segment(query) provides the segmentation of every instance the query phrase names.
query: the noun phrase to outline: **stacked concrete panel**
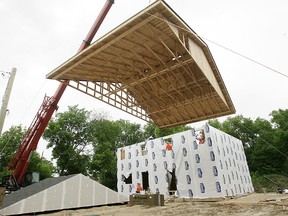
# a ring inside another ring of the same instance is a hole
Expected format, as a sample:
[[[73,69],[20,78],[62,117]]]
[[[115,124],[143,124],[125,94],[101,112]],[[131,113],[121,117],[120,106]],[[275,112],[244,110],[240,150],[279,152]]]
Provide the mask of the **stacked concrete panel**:
[[[65,176],[62,177],[47,179],[31,185],[27,187],[5,196],[2,208],[0,210],[0,214],[7,215],[29,214],[42,212],[55,211],[66,209],[71,209],[96,206],[111,204],[122,203],[128,201],[128,197],[122,195],[81,174]]]

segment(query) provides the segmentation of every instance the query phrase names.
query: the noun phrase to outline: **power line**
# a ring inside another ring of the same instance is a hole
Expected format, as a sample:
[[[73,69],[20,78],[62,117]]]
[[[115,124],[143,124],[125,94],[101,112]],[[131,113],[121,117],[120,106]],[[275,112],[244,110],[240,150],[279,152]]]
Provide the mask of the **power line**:
[[[10,72],[2,70],[0,70],[0,73],[6,73],[10,74]]]
[[[0,70],[0,75],[1,73],[2,78],[6,78],[6,77],[11,75],[11,72],[7,72],[7,71]]]
[[[33,98],[31,102],[30,102],[28,107],[27,110],[30,110],[32,105],[33,102],[34,104],[34,100],[35,102],[38,95],[39,95],[40,91],[43,87],[47,81],[46,78],[42,83],[38,91],[36,91],[36,93]],[[0,153],[0,157],[2,155],[5,149],[9,143],[12,139],[14,135],[15,134],[11,133],[3,147]],[[24,118],[27,112],[25,110],[24,113],[20,121],[20,123],[23,121]],[[25,135],[25,132],[24,135],[22,138],[23,139]],[[20,124],[21,126],[22,128],[22,125]],[[22,129],[24,129],[23,127]],[[27,131],[26,132],[27,134]]]
[[[231,52],[244,58],[252,62],[257,64],[270,70],[274,72],[287,78],[288,78],[288,75],[285,74],[268,66],[253,59],[237,52],[220,44],[206,38],[202,37],[203,39],[220,47]]]
[[[287,159],[288,159],[288,155],[284,153],[277,148],[273,145],[268,142],[260,136],[259,135],[259,139],[263,141],[266,145],[272,148],[277,152],[282,155]],[[245,124],[242,124],[242,126],[246,131],[247,133],[247,131],[251,133],[253,133],[253,131],[252,131],[248,128],[243,125]]]
[[[201,36],[200,40],[202,37],[203,39],[212,43],[220,47],[237,55],[263,67],[264,67],[269,70],[273,72],[283,76],[287,78],[288,78],[288,75],[285,74],[268,66],[253,59],[237,52],[220,44],[206,38]],[[161,18],[152,14],[148,13],[147,14],[161,20],[187,32],[189,32],[189,31],[175,24]],[[260,137],[261,140],[269,146],[271,147],[279,153],[288,159],[288,156],[282,152],[274,146],[270,144],[265,140]],[[250,130],[243,125],[244,128],[250,132],[251,132]],[[196,36],[199,36],[196,34],[195,32]]]
[[[200,36],[194,32],[196,36],[203,38],[203,39],[220,47],[237,55],[248,60],[265,68],[273,72],[283,76],[287,78],[288,78],[288,75],[281,72],[268,66],[245,55],[241,54],[240,53],[233,50],[222,45],[204,37]],[[184,31],[189,32],[191,32],[184,28],[168,21],[153,14],[147,13],[147,14],[165,22],[178,28]]]

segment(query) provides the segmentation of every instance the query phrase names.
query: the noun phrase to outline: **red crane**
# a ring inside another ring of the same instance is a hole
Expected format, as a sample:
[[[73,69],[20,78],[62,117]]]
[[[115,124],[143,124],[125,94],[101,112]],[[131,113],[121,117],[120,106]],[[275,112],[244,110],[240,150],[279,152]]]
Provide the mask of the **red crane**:
[[[9,165],[8,166],[8,170],[13,170],[13,174],[4,177],[2,182],[2,186],[9,190],[18,190],[21,186],[23,182],[24,175],[29,165],[29,162],[32,152],[36,150],[39,141],[44,131],[54,112],[54,111],[58,109],[58,103],[66,88],[70,80],[65,80],[59,84],[58,88],[55,93],[52,97],[45,96],[44,100],[27,132],[21,143],[18,147]],[[103,7],[93,25],[87,35],[85,39],[82,43],[77,53],[82,51],[89,46],[94,36],[98,30],[103,21],[115,0],[107,0]]]

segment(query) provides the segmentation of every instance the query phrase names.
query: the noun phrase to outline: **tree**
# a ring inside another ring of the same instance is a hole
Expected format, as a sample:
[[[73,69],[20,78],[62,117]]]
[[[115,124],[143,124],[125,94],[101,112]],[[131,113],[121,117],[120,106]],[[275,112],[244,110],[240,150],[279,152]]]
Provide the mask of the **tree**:
[[[93,176],[96,180],[112,189],[115,189],[117,184],[117,171],[116,162],[117,164],[116,152],[117,148],[123,146],[136,143],[143,140],[143,133],[139,124],[133,124],[126,120],[111,121],[101,114],[93,113],[84,109],[80,109],[76,106],[71,106],[66,112],[57,114],[55,118],[50,121],[44,133],[43,137],[48,143],[48,148],[52,148],[52,157],[57,160],[57,166],[56,171],[61,175],[66,175],[80,173],[87,175]]]
[[[94,139],[93,146],[94,152],[91,163],[90,167],[91,171],[93,177],[102,184],[110,188],[115,190],[117,183],[117,177],[116,156],[115,152],[116,148],[116,142],[118,137],[121,132],[121,128],[114,122],[110,121],[106,119],[95,119],[91,122],[92,124]]]
[[[272,117],[271,120],[271,121],[274,125],[275,128],[280,129],[284,131],[288,131],[288,109],[284,110],[282,109],[278,109],[280,110],[275,110],[271,112],[270,116]]]
[[[288,167],[288,109],[284,110],[283,109],[279,109],[279,110],[272,111],[270,115],[271,117],[271,121],[275,130],[275,143],[277,143],[277,150],[279,161],[280,159],[282,163],[281,174],[283,174],[288,175],[288,171],[287,173]]]
[[[52,154],[53,159],[57,159],[57,164],[56,171],[61,175],[65,175],[81,173],[85,175],[89,174],[89,169],[86,169],[90,166],[93,137],[92,129],[89,122],[90,112],[84,109],[79,109],[78,106],[69,106],[67,112],[61,113],[57,113],[55,118],[50,121],[42,137],[48,142],[47,148],[53,147]]]
[[[38,172],[40,177],[40,180],[44,180],[43,179],[52,177],[54,171],[54,167],[52,163],[53,162],[51,162],[44,158],[40,157],[39,153],[35,152],[33,152],[31,157],[29,166],[27,170],[27,174],[28,173]]]
[[[113,190],[117,190],[117,160],[116,156],[115,151],[112,151],[113,146],[114,145],[109,142],[104,142],[100,144],[98,144],[95,148],[95,152],[91,165],[93,176],[97,181]]]
[[[13,173],[13,171],[8,171],[7,168],[15,153],[18,146],[21,142],[23,136],[25,132],[23,128],[20,126],[12,126],[8,131],[4,132],[0,138],[0,150],[1,148],[0,157],[1,164],[0,171],[0,182],[3,177],[4,176]]]
[[[0,156],[1,164],[0,175],[0,179],[2,179],[4,175],[12,174],[14,170],[8,171],[7,172],[7,167],[15,153],[23,138],[25,133],[27,131],[20,126],[12,126],[9,130],[4,133],[3,134],[0,138],[0,147],[1,151]],[[41,180],[52,176],[54,167],[53,167],[52,163],[43,158],[40,158],[39,154],[37,152],[33,152],[31,157],[30,160],[28,168],[25,175],[28,173],[37,172],[39,172]]]
[[[150,136],[154,138],[162,137],[165,136],[169,136],[169,135],[185,131],[191,129],[191,127],[187,125],[182,125],[168,128],[162,129],[158,128],[154,123],[148,122],[144,127],[144,137],[148,138]]]
[[[95,139],[93,143],[94,149],[94,153],[91,165],[91,171],[94,178],[104,185],[112,189],[117,190],[117,159],[116,154],[117,148],[124,146],[129,145],[143,141],[143,132],[139,124],[135,124],[125,120],[112,121],[105,119],[95,119],[92,126]]]
[[[214,127],[239,139],[243,142],[243,144],[250,146],[253,145],[253,140],[255,136],[253,129],[253,122],[250,118],[246,118],[241,115],[237,115],[239,116],[231,117],[227,118],[222,124],[217,120],[209,120],[208,123],[209,124]]]
[[[145,140],[144,134],[140,124],[132,123],[126,120],[118,120],[114,123],[120,128],[120,133],[116,141],[117,142],[116,145],[117,148],[130,145],[141,142]]]
[[[284,130],[281,132],[280,128],[286,128],[287,125],[285,121],[288,117],[287,113],[282,110],[278,111],[273,111],[271,114],[272,116],[271,122],[267,120],[258,118],[254,121],[248,118],[243,117],[242,115],[228,118],[222,123],[216,120],[210,121],[209,120],[209,124],[241,140],[244,145],[245,152],[250,171],[255,172],[262,174],[269,174],[273,173],[277,174],[283,174],[283,170],[287,169],[287,157],[284,152],[287,151],[287,144],[288,139],[285,139],[287,132]],[[274,129],[271,123],[274,123]]]

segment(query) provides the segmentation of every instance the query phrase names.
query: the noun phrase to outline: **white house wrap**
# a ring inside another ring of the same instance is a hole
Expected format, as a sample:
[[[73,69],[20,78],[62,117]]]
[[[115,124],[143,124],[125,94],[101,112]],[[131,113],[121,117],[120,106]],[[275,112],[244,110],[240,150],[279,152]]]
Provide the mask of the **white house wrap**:
[[[151,193],[158,193],[162,194],[166,197],[171,193],[176,192],[177,197],[190,198],[213,198],[239,195],[252,192],[254,191],[242,143],[240,140],[208,125],[206,125],[196,130],[194,129],[164,137],[124,147],[117,150],[118,188],[118,192],[127,195],[135,193],[138,182],[141,184],[144,190],[150,190]],[[172,144],[172,150],[169,150],[169,144]],[[200,136],[202,132],[202,139]]]

